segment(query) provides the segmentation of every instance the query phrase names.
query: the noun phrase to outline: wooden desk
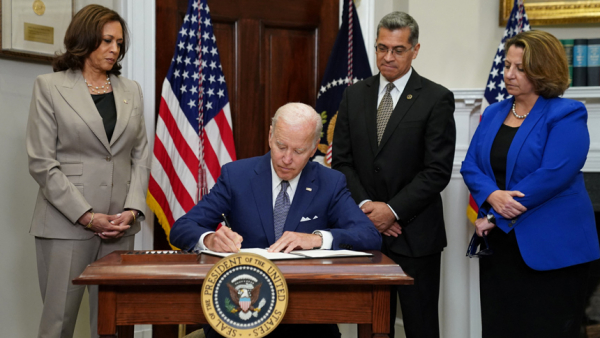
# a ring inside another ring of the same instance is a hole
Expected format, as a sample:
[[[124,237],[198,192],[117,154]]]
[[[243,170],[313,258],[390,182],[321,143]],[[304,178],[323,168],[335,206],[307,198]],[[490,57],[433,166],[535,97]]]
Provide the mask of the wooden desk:
[[[121,256],[126,251],[116,251],[90,265],[73,283],[80,285],[99,285],[98,333],[103,337],[114,337],[118,327],[120,338],[133,337],[132,324],[193,324],[206,323],[200,304],[200,290],[207,272],[220,258],[206,255],[194,256],[182,254],[166,263],[165,255],[139,255],[136,262],[124,262]],[[287,281],[290,296],[287,311],[282,323],[287,324],[312,323],[358,323],[359,337],[388,337],[390,285],[413,284],[413,279],[405,274],[400,267],[385,255],[375,250],[372,257],[275,261]]]

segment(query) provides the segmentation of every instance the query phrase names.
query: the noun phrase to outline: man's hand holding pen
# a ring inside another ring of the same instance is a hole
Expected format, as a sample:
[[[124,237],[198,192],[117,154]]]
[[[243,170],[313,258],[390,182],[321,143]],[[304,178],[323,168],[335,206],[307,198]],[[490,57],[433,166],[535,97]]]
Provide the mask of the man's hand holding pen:
[[[204,245],[209,249],[213,251],[220,252],[239,252],[243,238],[237,233],[233,231],[228,227],[221,227],[214,233],[210,234],[205,237],[204,241]]]
[[[216,231],[217,232],[207,235],[204,239],[204,243],[205,247],[213,251],[220,252],[239,252],[243,238],[242,236],[231,230],[231,227],[226,217],[223,213],[222,215],[225,226],[223,228],[220,224]]]

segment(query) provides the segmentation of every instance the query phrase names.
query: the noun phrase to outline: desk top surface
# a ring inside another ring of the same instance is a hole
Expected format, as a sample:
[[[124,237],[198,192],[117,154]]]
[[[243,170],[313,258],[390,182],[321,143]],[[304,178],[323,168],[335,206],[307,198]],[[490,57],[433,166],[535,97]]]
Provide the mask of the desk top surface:
[[[79,277],[73,280],[73,284],[124,285],[201,285],[207,273],[214,264],[218,262],[221,258],[204,254],[200,255],[179,253],[166,253],[158,251],[116,251],[89,265]],[[283,274],[288,284],[361,284],[386,285],[413,284],[413,279],[405,274],[398,264],[378,251],[369,251],[374,255],[369,257],[358,257],[315,259],[285,260],[273,261]]]

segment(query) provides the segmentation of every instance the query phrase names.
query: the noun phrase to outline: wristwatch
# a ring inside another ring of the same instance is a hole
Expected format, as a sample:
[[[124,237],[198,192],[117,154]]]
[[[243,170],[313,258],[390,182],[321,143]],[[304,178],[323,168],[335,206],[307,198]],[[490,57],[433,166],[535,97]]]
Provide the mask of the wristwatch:
[[[494,214],[490,213],[488,213],[486,217],[489,223],[491,223],[495,225],[496,225],[496,220]]]
[[[323,244],[323,235],[321,231],[317,230],[316,230],[311,234],[317,235],[321,238]],[[312,248],[314,249],[320,249],[322,245],[321,243],[321,246],[317,247]]]

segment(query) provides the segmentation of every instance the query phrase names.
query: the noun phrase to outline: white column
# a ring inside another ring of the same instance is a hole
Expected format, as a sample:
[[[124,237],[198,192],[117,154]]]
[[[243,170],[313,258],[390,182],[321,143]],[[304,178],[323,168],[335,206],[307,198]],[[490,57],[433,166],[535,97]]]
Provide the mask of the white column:
[[[440,331],[443,338],[479,337],[480,333],[478,268],[477,261],[466,257],[466,249],[474,229],[466,217],[466,211],[469,193],[460,174],[460,168],[463,161],[471,139],[479,121],[481,102],[484,93],[480,90],[464,89],[453,90],[456,108],[454,114],[457,131],[456,148],[451,181],[442,194],[448,244],[442,255],[441,289],[440,296]]]
[[[150,152],[153,148],[155,119],[155,26],[156,22],[155,13],[155,0],[138,1],[130,0],[121,0],[120,12],[128,26],[130,34],[130,44],[123,63],[122,75],[139,83],[142,89],[144,106],[144,115]],[[153,214],[147,214],[146,220],[142,222],[142,230],[136,235],[135,244],[135,249],[151,249],[153,244]]]
[[[155,109],[155,46],[156,14],[155,0],[112,0],[116,3],[120,2],[120,6],[116,7],[127,23],[130,34],[130,45],[123,61],[122,75],[139,83],[142,89],[144,106],[144,116],[150,152],[152,152],[155,132]],[[136,235],[134,247],[138,250],[143,249],[152,249],[153,243],[154,215],[148,210],[145,221],[141,222],[141,231]],[[152,338],[152,325],[135,325],[134,338]]]

